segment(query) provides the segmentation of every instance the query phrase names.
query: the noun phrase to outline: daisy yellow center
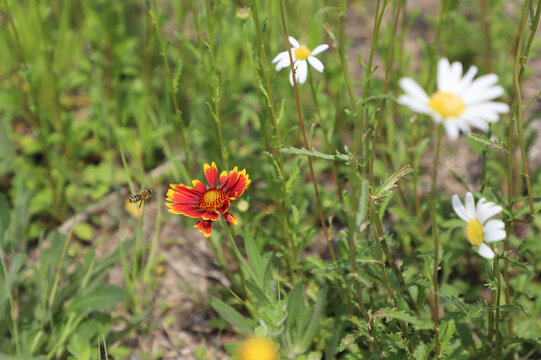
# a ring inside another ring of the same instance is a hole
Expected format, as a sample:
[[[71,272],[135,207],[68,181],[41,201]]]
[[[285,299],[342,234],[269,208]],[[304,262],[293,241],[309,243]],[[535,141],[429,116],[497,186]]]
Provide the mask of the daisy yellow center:
[[[466,228],[466,236],[468,240],[471,244],[475,246],[479,246],[483,241],[484,240],[483,227],[480,222],[476,219],[474,219],[467,223]]]
[[[269,340],[256,338],[252,338],[245,341],[241,347],[238,358],[241,360],[277,360],[277,356],[275,348],[273,343]]]
[[[311,51],[304,45],[302,45],[296,49],[295,50],[295,57],[300,60],[305,60],[311,55]]]
[[[465,105],[462,99],[458,95],[448,92],[438,91],[431,96],[429,100],[429,106],[444,118],[453,117],[460,115],[465,109]]]
[[[209,189],[200,197],[198,205],[199,205],[199,208],[203,209],[209,212],[213,212],[218,209],[222,208],[228,199],[228,197],[226,193],[219,189]]]

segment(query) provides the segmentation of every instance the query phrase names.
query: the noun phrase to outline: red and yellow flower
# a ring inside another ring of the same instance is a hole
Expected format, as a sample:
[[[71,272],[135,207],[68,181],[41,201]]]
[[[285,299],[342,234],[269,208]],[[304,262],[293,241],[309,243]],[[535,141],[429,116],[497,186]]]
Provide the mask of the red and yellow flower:
[[[211,236],[212,226],[212,222],[218,220],[220,215],[227,221],[233,225],[237,225],[238,221],[234,215],[228,212],[230,204],[241,196],[248,187],[251,182],[245,169],[239,172],[237,167],[230,171],[222,171],[218,179],[218,170],[216,165],[213,161],[212,164],[204,164],[204,171],[209,187],[206,187],[200,180],[192,180],[193,187],[189,187],[182,184],[172,184],[167,194],[167,205],[172,213],[185,215],[189,217],[202,219],[193,227],[198,227],[200,232],[203,232],[206,237]]]

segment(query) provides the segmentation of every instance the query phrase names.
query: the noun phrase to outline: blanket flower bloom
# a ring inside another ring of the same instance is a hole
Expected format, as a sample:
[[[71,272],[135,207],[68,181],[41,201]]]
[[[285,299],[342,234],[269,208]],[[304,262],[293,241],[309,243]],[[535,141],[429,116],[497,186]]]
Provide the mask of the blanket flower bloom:
[[[460,62],[449,63],[448,59],[444,58],[438,62],[437,81],[437,91],[430,96],[413,80],[409,78],[402,78],[399,85],[406,92],[397,99],[399,103],[408,107],[415,112],[431,116],[434,122],[443,124],[447,134],[451,140],[457,140],[460,131],[467,133],[471,132],[470,125],[486,132],[489,128],[488,124],[499,121],[500,114],[509,112],[509,106],[503,103],[491,101],[504,94],[504,89],[496,84],[499,78],[494,74],[488,74],[473,80],[477,72],[477,67],[473,66],[463,75],[463,68]]]
[[[306,45],[301,45],[296,39],[289,35],[289,41],[292,47],[291,51],[295,69],[295,77],[297,82],[301,84],[306,82],[308,71],[308,63],[317,71],[322,73],[324,69],[323,63],[314,56],[323,52],[329,48],[329,45],[325,44],[319,45],[311,51]],[[278,54],[272,61],[272,63],[276,63],[276,71],[279,71],[286,67],[290,67],[290,60],[288,51],[285,51]],[[290,70],[289,81],[292,87],[293,85],[293,74]]]
[[[487,202],[485,198],[480,199],[476,206],[474,198],[471,192],[467,192],[465,199],[465,207],[457,195],[453,195],[452,200],[453,209],[459,217],[467,223],[465,230],[467,239],[472,246],[479,246],[478,253],[485,258],[491,259],[495,256],[494,251],[486,244],[502,240],[506,237],[504,221],[495,219],[489,220],[489,219],[502,211],[501,207],[491,202]]]
[[[278,357],[275,344],[271,341],[267,339],[258,337],[249,338],[242,343],[239,350],[237,358],[240,360],[277,360]]]
[[[229,207],[232,202],[240,197],[248,187],[251,182],[245,169],[239,172],[237,167],[230,171],[222,171],[218,180],[218,170],[216,165],[213,161],[212,164],[204,164],[204,171],[209,187],[206,187],[200,180],[192,180],[193,187],[189,187],[182,184],[171,184],[167,196],[166,200],[171,202],[165,204],[170,208],[169,212],[185,215],[194,218],[202,218],[194,226],[207,237],[211,236],[212,226],[212,222],[217,220],[221,214],[224,219],[233,225],[237,225],[238,221],[234,215],[228,212]]]

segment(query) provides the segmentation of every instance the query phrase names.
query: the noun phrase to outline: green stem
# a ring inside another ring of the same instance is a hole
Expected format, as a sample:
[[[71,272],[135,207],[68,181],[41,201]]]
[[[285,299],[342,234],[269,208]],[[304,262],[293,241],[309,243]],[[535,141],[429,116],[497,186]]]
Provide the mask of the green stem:
[[[541,5],[541,0],[538,0],[535,16],[530,25],[530,38],[528,39],[527,46],[524,50],[522,49],[526,24],[527,20],[528,10],[530,6],[530,0],[526,0],[523,9],[520,31],[516,49],[513,77],[513,85],[514,85],[517,116],[517,129],[522,159],[522,165],[528,196],[528,200],[531,218],[535,215],[535,210],[533,202],[533,197],[529,171],[528,169],[527,156],[523,134],[523,121],[522,117],[523,113],[522,98],[520,85],[521,81],[521,76],[524,70],[528,55],[528,52],[539,22],[539,18]],[[519,67],[520,69],[520,76],[519,73]]]
[[[372,35],[371,45],[368,63],[365,70],[365,76],[362,100],[364,104],[366,99],[370,96],[370,92],[371,80],[373,69],[372,70],[373,60],[379,36],[379,31],[384,14],[387,6],[388,0],[384,0],[382,5],[382,0],[378,0],[376,7],[374,25]],[[369,125],[368,115],[369,111],[369,108],[366,104],[363,116],[364,124],[364,129],[368,129]],[[365,141],[366,146],[368,151],[368,141]]]
[[[324,144],[329,153],[331,153],[334,151],[331,139],[327,136],[328,132],[330,135],[333,132],[327,131],[327,124],[324,124],[324,119],[321,113],[318,100],[317,95],[313,81],[312,71],[308,67],[308,71],[309,83],[312,97],[316,111],[316,115],[319,123],[323,128],[325,133],[323,137],[324,137]],[[334,184],[335,182],[337,199],[342,200],[342,194],[340,190],[339,180],[338,169],[336,161],[331,161],[331,171]],[[335,124],[331,123],[331,130],[334,129]]]
[[[439,322],[438,286],[439,288],[438,279],[439,253],[439,243],[436,214],[437,196],[437,169],[439,160],[440,148],[443,132],[443,124],[438,124],[436,144],[434,155],[432,174],[431,183],[432,183],[431,190],[431,220],[434,243],[434,253],[433,276],[433,315],[432,313],[435,329],[435,346],[437,359],[441,358],[440,357]]]
[[[373,226],[375,230],[375,234],[374,238],[376,243],[376,251],[379,263],[380,268],[383,275],[384,283],[388,294],[397,310],[400,310],[398,300],[393,289],[388,276],[385,264],[385,260],[383,256],[382,245],[382,241],[381,241],[384,237],[383,229],[381,228],[381,224],[376,208],[375,203],[375,199],[371,198],[370,201],[370,211],[372,219],[372,223],[377,225]],[[405,324],[402,320],[399,320],[399,324],[401,328],[403,334],[406,339],[410,353],[413,354],[414,352],[413,346],[410,337],[409,333]]]
[[[285,43],[286,44],[291,67],[296,104],[297,114],[304,143],[306,149],[310,150],[310,145],[306,133],[303,121],[299,96],[298,85],[296,79],[295,69],[286,24],[283,0],[279,0],[280,7],[281,19]],[[319,191],[314,171],[311,157],[308,157],[308,162],[310,175],[314,189],[320,221],[331,257],[332,261],[336,262],[336,257],[331,239],[328,230],[323,213],[321,203]],[[347,298],[341,283],[339,283],[339,290],[347,307],[350,308],[349,302]],[[339,275],[339,271],[337,268],[336,271]]]
[[[169,82],[169,88],[174,108],[174,117],[180,125],[179,128],[180,135],[183,145],[185,156],[185,161],[188,175],[191,177],[191,152],[189,149],[183,122],[181,118],[181,113],[175,92],[175,89],[173,81],[173,75],[170,69],[169,62],[167,56],[166,50],[164,46],[161,34],[161,29],[158,11],[157,0],[153,0],[154,11],[152,15],[155,27],[155,31],[158,41],[166,72]],[[152,8],[147,10],[151,12]]]
[[[501,278],[499,268],[499,256],[497,255],[494,259],[494,277],[497,278],[497,285],[495,305],[495,360],[499,360],[499,347],[500,343],[499,328],[499,312],[501,293]]]
[[[360,195],[361,183],[359,177],[357,176],[358,162],[363,160],[363,148],[361,138],[364,131],[362,122],[360,118],[358,105],[353,90],[350,72],[346,57],[345,38],[345,16],[347,4],[345,0],[341,2],[341,10],[339,14],[339,31],[337,47],[340,58],[344,78],[354,118],[354,143],[353,147],[354,153],[357,159],[351,163],[350,167],[351,171],[350,178],[352,190],[351,189],[349,219],[349,234],[348,241],[350,264],[354,279],[354,284],[358,303],[365,321],[369,322],[369,316],[365,307],[362,294],[362,290],[357,280],[358,272],[356,260],[357,254],[356,247],[358,230],[357,225],[359,222],[356,217],[359,211],[360,205]],[[374,344],[381,358],[381,346],[374,336]]]
[[[157,249],[160,231],[161,216],[162,210],[162,206],[158,206],[156,217],[155,226],[155,230],[150,251],[143,273],[143,284],[148,282],[151,269],[154,267],[155,261],[155,257]],[[157,198],[163,198],[163,194],[159,193]]]
[[[513,77],[513,82],[515,93],[515,98],[512,105],[510,121],[508,129],[507,162],[508,209],[512,212],[513,203],[515,199],[514,194],[514,181],[515,163],[514,159],[515,139],[514,123],[516,115],[517,121],[517,130],[519,134],[519,139],[528,192],[528,196],[530,208],[530,219],[536,212],[532,212],[533,200],[529,178],[522,127],[522,102],[520,85],[531,45],[539,23],[541,8],[541,0],[538,0],[534,18],[531,22],[531,32],[523,50],[522,46],[527,22],[528,11],[531,1],[527,0],[523,7],[520,30],[518,36],[515,55]],[[509,282],[509,262],[506,258],[504,266],[503,275],[505,283],[505,292],[506,302],[508,305],[512,304],[511,300]],[[507,237],[504,241],[504,251],[509,250],[510,244],[509,236],[513,227],[513,214],[505,219]],[[508,319],[508,324],[509,336],[512,337],[514,333],[513,324],[513,314],[509,312]]]
[[[483,31],[485,39],[484,47],[486,48],[484,52],[486,56],[484,55],[486,72],[491,73],[493,72],[492,59],[491,43],[490,26],[490,21],[489,6],[486,0],[481,0],[481,6],[483,27]],[[481,188],[480,192],[482,193],[487,185],[487,166],[488,146],[484,144],[482,151],[482,165],[481,184]],[[489,123],[489,128],[486,135],[489,139],[492,134],[492,123]]]
[[[265,82],[266,98],[270,112],[276,140],[276,145],[272,140],[270,143],[271,151],[277,159],[278,165],[280,171],[279,178],[281,186],[281,201],[276,198],[278,213],[281,218],[282,232],[282,242],[288,250],[294,261],[297,274],[300,280],[302,274],[298,260],[298,251],[293,236],[290,231],[290,221],[287,215],[288,204],[287,193],[287,186],[284,174],[284,165],[283,154],[276,148],[282,146],[280,130],[275,108],[268,63],[261,34],[262,32],[259,20],[257,2],[256,0],[252,0],[252,9],[256,29],[257,43],[257,49],[256,53],[259,59],[260,64]]]
[[[3,248],[0,247],[0,261],[2,265],[3,275],[5,282],[5,290],[8,296],[10,308],[10,314],[12,325],[12,334],[15,344],[16,354],[19,354],[21,349],[18,326],[17,317],[17,311],[15,305],[16,301],[12,292],[8,281],[9,275],[9,271],[10,267],[8,258],[6,253]]]
[[[359,112],[359,108],[354,94],[350,72],[346,57],[347,53],[345,46],[345,16],[347,5],[346,0],[341,1],[341,10],[339,15],[338,40],[337,48],[340,58],[341,66],[353,114],[354,114],[354,137],[353,139],[354,143],[353,150],[362,162],[363,156],[362,136],[365,131]]]
[[[211,80],[211,84],[213,84],[213,93],[211,99],[214,107],[211,111],[216,127],[218,139],[218,143],[221,161],[224,168],[228,168],[228,160],[227,151],[224,145],[222,128],[221,123],[221,108],[220,77],[219,70],[217,65],[215,49],[215,8],[210,4],[210,0],[206,0],[205,3],[209,27],[208,30],[208,42],[207,42],[210,58],[210,64],[213,77]]]
[[[419,237],[422,244],[426,243],[425,242],[425,234],[423,217],[419,194],[418,193],[419,166],[417,161],[415,161],[416,157],[415,151],[416,147],[416,140],[414,132],[415,117],[409,121],[410,127],[410,162],[412,166],[413,170],[412,178],[412,189],[414,198],[414,202],[415,210],[418,220],[419,233]]]
[[[224,229],[227,234],[230,243],[233,248],[234,252],[233,258],[238,270],[239,275],[241,279],[241,284],[243,292],[244,297],[246,297],[248,293],[246,286],[245,281],[242,265],[243,260],[242,255],[239,250],[236,244],[235,239],[231,230],[228,224],[225,220],[221,222]]]
[[[385,70],[384,89],[383,93],[385,94],[389,93],[391,71],[395,39],[398,27],[398,23],[402,1],[399,1],[395,9],[391,38],[389,43],[386,63]],[[372,141],[372,148],[370,154],[369,171],[369,184],[371,185],[373,181],[373,169],[375,158],[377,140],[382,130],[382,122],[385,111],[387,97],[384,97],[380,106]]]
[[[49,298],[48,305],[49,311],[51,311],[56,293],[60,275],[60,273],[64,259],[70,244],[74,227],[77,222],[77,213],[75,213],[73,223],[67,236],[64,245],[60,259],[58,264],[57,269],[53,283],[53,286]]]
[[[224,257],[223,251],[221,251],[219,246],[218,246],[220,242],[216,243],[214,241],[211,237],[209,242],[211,246],[211,250],[213,251],[214,255],[217,260],[220,267],[224,272],[226,277],[229,281],[231,284],[232,288],[235,288],[236,286],[233,275]]]

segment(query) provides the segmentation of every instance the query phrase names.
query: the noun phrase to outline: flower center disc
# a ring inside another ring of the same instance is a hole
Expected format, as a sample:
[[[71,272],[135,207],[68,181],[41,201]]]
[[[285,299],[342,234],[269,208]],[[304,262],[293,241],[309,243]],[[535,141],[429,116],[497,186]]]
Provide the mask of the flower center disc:
[[[201,209],[204,209],[210,212],[216,211],[218,209],[223,207],[228,198],[226,193],[219,189],[210,189],[205,192],[200,198],[198,204]]]
[[[444,118],[457,116],[461,114],[466,106],[463,101],[458,95],[451,93],[438,91],[431,96],[429,100],[429,106]]]
[[[311,55],[311,51],[304,45],[302,45],[296,49],[294,53],[296,58],[300,60],[305,60]]]
[[[466,228],[466,236],[468,240],[471,244],[475,246],[479,246],[483,241],[484,240],[483,227],[477,219],[475,219],[467,223]]]

